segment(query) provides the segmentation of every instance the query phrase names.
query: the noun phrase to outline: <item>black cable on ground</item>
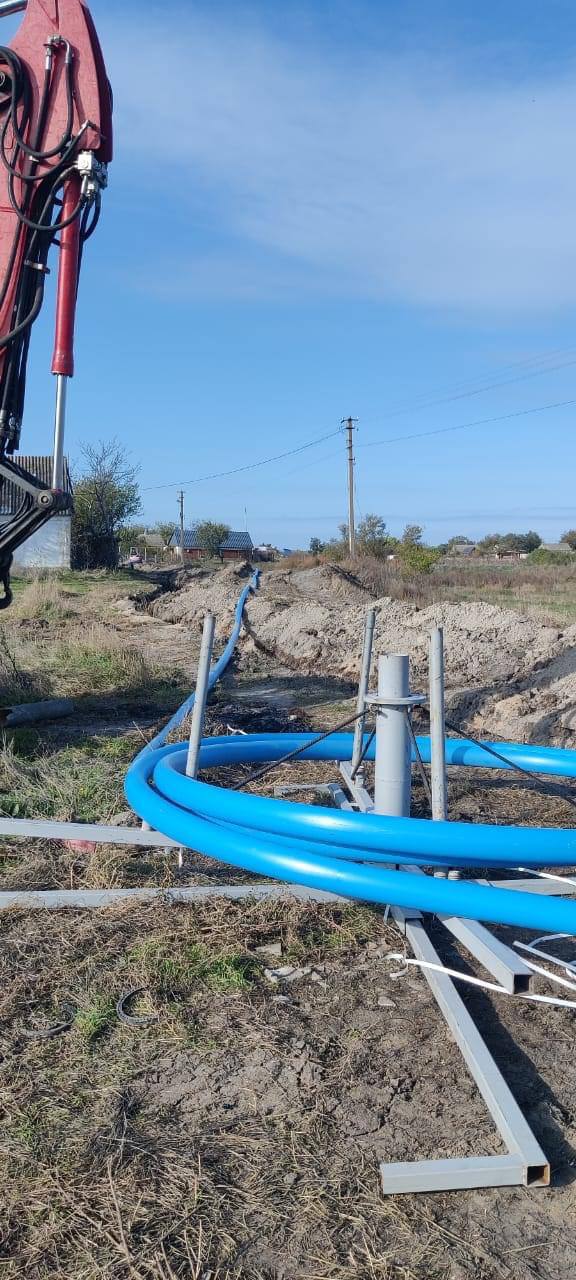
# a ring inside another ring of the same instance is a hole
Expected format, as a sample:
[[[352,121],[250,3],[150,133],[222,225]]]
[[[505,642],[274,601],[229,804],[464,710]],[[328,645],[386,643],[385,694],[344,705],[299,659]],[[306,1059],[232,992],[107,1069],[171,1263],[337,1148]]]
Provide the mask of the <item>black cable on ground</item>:
[[[429,803],[431,814],[432,812],[432,795],[431,788],[414,731],[411,716],[407,707],[404,712],[412,748],[414,753],[416,766],[422,782]]]
[[[445,717],[445,726],[461,738],[480,748],[513,771],[532,781],[541,781],[541,775],[535,771],[519,765],[513,760],[498,751],[494,747],[464,730],[458,725]],[[566,794],[563,798],[572,808],[576,808],[576,799]],[[430,720],[430,709],[426,704],[422,704],[422,709]]]
[[[242,781],[244,786],[259,780],[279,766],[289,762],[306,752],[311,747],[325,740],[348,727],[365,715],[364,711],[356,714],[328,730],[309,740],[305,744],[275,761],[269,762],[266,766],[252,774]]]
[[[364,746],[357,764],[351,772],[351,779],[354,779],[357,775],[365,759],[376,734],[376,730],[374,728],[369,735],[367,741]]]

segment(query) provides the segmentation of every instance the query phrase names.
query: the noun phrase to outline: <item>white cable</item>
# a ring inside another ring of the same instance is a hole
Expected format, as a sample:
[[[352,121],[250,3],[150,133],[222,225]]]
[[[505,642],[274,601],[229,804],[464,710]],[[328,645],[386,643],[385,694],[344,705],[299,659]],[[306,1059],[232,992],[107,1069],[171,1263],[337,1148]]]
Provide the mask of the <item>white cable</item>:
[[[561,883],[565,885],[569,884],[576,887],[576,879],[566,876],[562,876],[548,872],[519,866],[513,869],[523,873],[529,874],[539,878],[545,879]]]
[[[442,965],[404,956],[400,953],[390,953],[385,959],[401,961],[405,966],[415,966],[420,968],[433,970],[451,978],[476,986],[518,999],[547,1004],[565,1008],[576,1009],[576,1001],[532,993],[519,993],[513,994],[500,985],[468,975]],[[576,990],[572,985],[538,967],[537,970],[553,981],[557,980],[571,989]],[[402,970],[389,975],[393,980],[404,976]]]
[[[546,960],[572,974],[572,976],[576,976],[576,961],[565,961],[558,958],[549,953],[539,949],[534,944],[525,944],[516,940],[513,945],[518,949]],[[571,936],[569,935],[551,935],[554,936]]]
[[[571,982],[557,974],[553,974],[541,966],[525,958],[525,962],[533,971],[542,975],[552,982],[555,982],[571,990],[576,991],[576,984]]]

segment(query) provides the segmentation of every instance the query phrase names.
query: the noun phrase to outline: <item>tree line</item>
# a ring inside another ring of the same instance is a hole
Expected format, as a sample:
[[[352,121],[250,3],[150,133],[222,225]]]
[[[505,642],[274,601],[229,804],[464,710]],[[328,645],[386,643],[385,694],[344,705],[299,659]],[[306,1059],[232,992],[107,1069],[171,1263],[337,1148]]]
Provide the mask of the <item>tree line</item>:
[[[116,568],[120,559],[125,558],[136,548],[145,533],[157,533],[161,539],[163,548],[168,545],[176,527],[174,522],[159,521],[151,528],[135,521],[143,508],[138,481],[138,467],[132,464],[124,449],[115,441],[82,446],[80,463],[73,475],[74,509],[72,524],[72,557],[74,567],[79,569]],[[229,526],[223,522],[205,520],[195,523],[194,529],[198,543],[208,557],[217,557],[222,543],[230,532]]]
[[[142,509],[137,467],[116,440],[82,447],[80,463],[73,476],[74,510],[72,530],[73,562],[76,568],[116,568],[120,556],[126,556],[138,543],[138,539],[151,529],[134,522]],[[410,572],[430,572],[438,559],[460,545],[474,545],[479,556],[496,551],[538,555],[543,540],[536,531],[489,534],[476,543],[464,535],[456,535],[443,544],[432,546],[425,544],[423,526],[408,523],[399,539],[390,533],[382,516],[367,513],[355,530],[357,554],[382,559],[393,558]],[[222,542],[230,531],[228,524],[217,521],[200,521],[194,527],[198,542],[208,557],[217,557]],[[340,524],[337,537],[326,541],[312,536],[308,550],[315,555],[324,555],[339,560],[348,558],[348,524]],[[166,546],[175,530],[175,523],[158,521],[153,528]],[[576,529],[568,529],[561,538],[572,550],[576,550]]]
[[[499,533],[488,534],[476,542],[464,535],[455,535],[444,543],[432,546],[424,543],[422,525],[408,524],[399,538],[390,533],[383,518],[375,514],[369,514],[360,521],[355,532],[356,552],[362,556],[370,555],[380,559],[397,559],[408,568],[416,572],[430,572],[439,558],[450,553],[459,545],[474,547],[475,553],[481,556],[496,552],[532,555],[536,556],[542,546],[542,538],[536,531]],[[336,559],[346,559],[349,553],[348,524],[340,524],[339,536],[327,541],[312,536],[309,545],[310,553]],[[562,540],[571,550],[576,551],[576,529],[569,529],[562,536]],[[542,550],[541,557],[548,553]]]
[[[383,518],[375,514],[368,514],[358,523],[355,532],[356,553],[361,556],[372,556],[379,559],[398,558],[403,566],[414,572],[430,572],[442,553],[439,548],[427,546],[423,541],[424,528],[416,524],[407,524],[400,538],[390,534]],[[309,551],[316,555],[326,554],[329,558],[340,560],[347,558],[349,551],[349,525],[344,523],[339,526],[339,537],[323,542],[318,538],[310,538]]]

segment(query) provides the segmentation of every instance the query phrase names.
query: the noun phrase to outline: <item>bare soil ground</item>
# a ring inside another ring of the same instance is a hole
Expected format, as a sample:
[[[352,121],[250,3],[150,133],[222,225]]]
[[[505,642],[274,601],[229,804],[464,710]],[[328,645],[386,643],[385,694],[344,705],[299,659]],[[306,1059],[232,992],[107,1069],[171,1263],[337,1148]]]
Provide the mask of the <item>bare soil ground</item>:
[[[574,1014],[466,989],[465,998],[554,1169],[552,1190],[509,1189],[385,1199],[379,1188],[378,1161],[496,1153],[501,1150],[493,1126],[421,975],[414,970],[394,981],[386,953],[403,949],[399,934],[378,913],[361,907],[307,906],[287,898],[267,903],[125,906],[94,913],[3,913],[0,917],[0,1156],[3,1196],[0,1214],[0,1262],[7,1277],[125,1280],[517,1280],[570,1280],[576,1268]],[[69,600],[50,590],[22,601],[4,631],[21,691],[73,692],[79,703],[76,720],[8,737],[0,754],[0,802],[3,812],[133,822],[122,799],[122,777],[129,758],[191,684],[204,608],[217,608],[222,641],[238,594],[239,574],[197,575],[177,593],[158,593],[158,582],[96,584]],[[331,636],[331,659],[316,670],[255,640],[255,600],[249,607],[250,636],[210,707],[208,732],[328,728],[353,713],[355,669],[337,657],[349,639]],[[222,882],[249,878],[192,855],[183,869],[143,852],[6,842],[0,852],[0,883],[4,888]],[[479,779],[463,770],[450,779],[451,815],[472,820],[574,826],[571,787],[522,784],[492,772]],[[562,709],[541,704],[571,673],[572,634],[513,615],[526,680],[543,740],[567,740]],[[512,624],[507,613],[478,606],[453,621],[453,644],[477,644],[481,657],[463,682],[455,667],[450,690],[454,711],[469,725],[493,714],[487,654],[497,638],[503,648]],[[298,572],[264,580],[262,604],[280,609],[282,646],[286,644],[285,616],[354,611],[360,625],[369,594],[345,576],[311,577]],[[379,601],[380,632],[411,643],[417,669],[430,619],[410,606],[401,616]],[[270,795],[277,783],[334,778],[333,767],[297,764],[275,768],[260,789]],[[438,926],[435,941],[448,963],[466,964]],[[132,991],[124,1010],[146,1021],[135,1025],[118,1017],[117,1001]],[[425,793],[414,784],[414,813],[426,814]],[[265,970],[290,965],[293,974],[271,982]],[[508,694],[516,678],[504,674],[496,688]],[[242,770],[221,782],[242,784]]]
[[[0,1150],[6,1173],[0,1255],[8,1277],[214,1277],[220,1280],[320,1280],[359,1277],[405,1280],[485,1278],[569,1280],[576,1255],[574,1156],[576,1092],[573,1069],[572,1018],[478,995],[468,998],[497,1059],[554,1165],[552,1191],[512,1189],[386,1199],[379,1193],[378,1160],[499,1153],[494,1129],[420,975],[394,982],[384,956],[399,938],[377,915],[361,908],[308,907],[288,901],[240,906],[215,900],[200,908],[147,906],[65,916],[11,913],[3,920],[0,1097],[4,1119]],[[281,963],[258,948],[281,943],[282,955],[302,976],[271,984],[264,967]],[[141,995],[126,1006],[130,1014],[158,1021],[131,1027],[117,1019],[116,1001],[136,987]],[[46,1034],[62,1020],[71,1024],[59,1034]]]

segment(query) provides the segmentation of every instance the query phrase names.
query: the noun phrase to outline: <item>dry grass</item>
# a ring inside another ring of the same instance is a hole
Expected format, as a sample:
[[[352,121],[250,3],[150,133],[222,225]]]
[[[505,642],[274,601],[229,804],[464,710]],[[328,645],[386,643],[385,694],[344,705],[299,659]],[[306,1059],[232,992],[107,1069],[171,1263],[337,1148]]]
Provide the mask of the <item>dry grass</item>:
[[[173,704],[174,694],[182,688],[182,673],[166,672],[152,664],[142,649],[132,642],[124,630],[114,627],[114,623],[94,622],[91,617],[74,616],[72,620],[22,619],[16,628],[13,623],[0,634],[0,697],[5,706],[50,695],[81,698],[85,704],[101,703],[104,698],[114,698],[115,706],[148,705],[160,710]]]
[[[78,616],[78,599],[76,595],[63,587],[55,577],[37,577],[26,583],[23,590],[17,594],[13,608],[14,617],[36,621],[63,622]]]
[[[154,674],[141,649],[127,642],[125,634],[114,632],[110,626],[95,624],[88,628],[84,627],[67,633],[66,637],[55,647],[52,657],[52,665],[66,682],[69,693],[76,694],[111,692],[119,690],[125,693],[131,690],[144,690]]]
[[[0,1104],[5,1117],[0,1154],[12,1174],[5,1198],[0,1253],[6,1280],[25,1275],[38,1280],[58,1276],[90,1280],[185,1280],[273,1280],[279,1258],[294,1258],[287,1275],[310,1280],[355,1280],[359,1274],[383,1280],[444,1280],[448,1269],[439,1259],[441,1240],[431,1229],[403,1262],[413,1212],[379,1204],[373,1165],[358,1150],[354,1159],[334,1151],[330,1119],[305,1106],[297,1117],[266,1116],[266,1107],[200,1127],[180,1120],[175,1107],[148,1108],[144,1079],[172,1053],[197,1066],[232,1051],[236,1037],[272,1047],[274,1033],[267,1030],[275,990],[264,981],[256,946],[280,939],[285,953],[305,954],[310,961],[337,954],[350,958],[361,953],[368,939],[383,936],[379,918],[366,909],[315,906],[282,901],[236,905],[216,900],[192,911],[169,907],[121,908],[96,915],[47,919],[13,914],[4,917],[6,945],[0,957],[0,1025],[8,1055],[0,1081]],[[119,995],[142,985],[147,991],[130,1011],[159,1020],[136,1030],[120,1025],[115,1012]],[[70,1030],[48,1040],[37,1033],[71,1017]]]
[[[63,821],[104,821],[124,806],[122,787],[124,771],[137,750],[139,739],[134,735],[119,738],[91,737],[58,749],[46,747],[33,731],[21,731],[0,740],[0,790],[2,811],[10,816],[57,819]]]

